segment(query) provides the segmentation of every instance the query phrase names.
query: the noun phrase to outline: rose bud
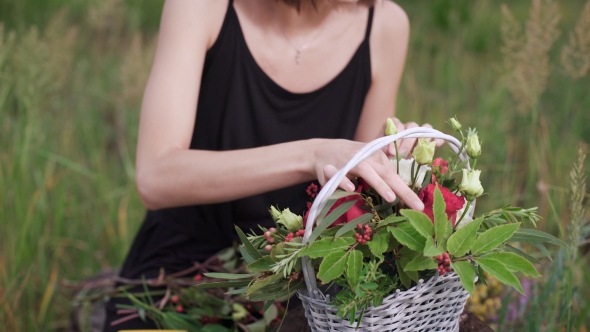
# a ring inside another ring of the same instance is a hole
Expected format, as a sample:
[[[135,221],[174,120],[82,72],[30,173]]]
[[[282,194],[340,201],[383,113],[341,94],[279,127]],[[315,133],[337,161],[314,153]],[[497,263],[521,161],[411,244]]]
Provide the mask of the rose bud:
[[[431,142],[426,138],[418,138],[418,145],[414,149],[412,155],[415,160],[419,165],[423,165],[432,163],[436,144],[435,142]]]
[[[478,138],[478,135],[476,133],[468,137],[466,151],[469,156],[470,157],[474,159],[478,158],[481,154],[481,147],[480,142]]]
[[[460,123],[456,118],[456,116],[454,117],[449,119],[448,122],[452,128],[453,130],[458,132],[462,129],[462,125]]]
[[[284,225],[290,232],[295,232],[303,228],[303,218],[291,212],[289,208],[286,208],[281,214],[279,220],[277,220],[277,223]]]
[[[471,201],[483,194],[484,190],[479,179],[481,171],[479,170],[469,170],[463,169],[463,175],[461,183],[459,186],[459,188],[463,196],[469,201]]]
[[[398,132],[396,127],[392,119],[391,118],[387,118],[386,124],[385,135],[388,136],[394,135]]]

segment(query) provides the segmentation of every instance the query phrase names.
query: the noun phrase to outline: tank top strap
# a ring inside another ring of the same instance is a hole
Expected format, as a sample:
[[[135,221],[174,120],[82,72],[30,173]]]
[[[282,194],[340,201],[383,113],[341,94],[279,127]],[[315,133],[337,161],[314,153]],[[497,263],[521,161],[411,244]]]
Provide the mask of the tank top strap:
[[[372,24],[374,13],[374,6],[372,6],[369,8],[368,19],[367,24],[365,37],[365,41],[368,41],[371,32]],[[233,0],[229,0],[231,1]]]

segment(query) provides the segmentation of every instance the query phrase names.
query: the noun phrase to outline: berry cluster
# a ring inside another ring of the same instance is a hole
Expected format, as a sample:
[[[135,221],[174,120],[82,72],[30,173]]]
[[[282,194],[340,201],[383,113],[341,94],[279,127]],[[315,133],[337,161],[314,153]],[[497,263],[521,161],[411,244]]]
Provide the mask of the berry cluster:
[[[272,226],[269,230],[264,233],[264,237],[265,236],[268,243],[274,243],[274,238],[272,236],[276,231],[277,230],[273,227]]]
[[[372,229],[367,225],[364,226],[360,224],[357,225],[358,231],[355,235],[356,239],[357,239],[357,243],[362,244],[366,244],[366,242],[371,240],[372,233]]]
[[[294,237],[302,237],[304,235],[305,231],[306,230],[300,230],[295,233],[296,234],[292,233],[288,233],[286,237],[284,242],[288,242],[292,241]]]
[[[443,276],[446,272],[450,272],[453,270],[450,266],[450,258],[449,254],[446,252],[441,255],[436,256],[436,258],[438,262],[438,266],[437,271],[439,271],[439,275]]]
[[[312,183],[307,187],[306,192],[311,199],[315,199],[316,195],[317,196],[319,188],[315,183]]]
[[[443,159],[439,157],[433,160],[432,165],[433,172],[432,177],[432,183],[435,183],[436,181],[437,176],[446,175],[448,172],[448,161]]]

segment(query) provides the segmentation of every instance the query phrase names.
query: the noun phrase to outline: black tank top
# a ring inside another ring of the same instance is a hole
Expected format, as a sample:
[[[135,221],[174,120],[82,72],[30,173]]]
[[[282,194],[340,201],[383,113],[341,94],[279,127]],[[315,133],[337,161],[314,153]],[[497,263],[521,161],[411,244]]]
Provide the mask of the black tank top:
[[[258,66],[247,46],[236,13],[230,0],[221,30],[217,39],[206,55],[197,109],[196,121],[190,148],[195,149],[221,151],[251,148],[313,138],[336,138],[353,139],[364,102],[371,83],[371,72],[369,39],[373,14],[373,7],[369,11],[365,37],[348,64],[333,80],[317,90],[306,93],[292,93],[279,86]],[[298,214],[303,214],[308,197],[305,192],[307,184],[301,184],[290,187],[226,203],[168,208],[149,212],[134,241],[120,275],[129,278],[156,277],[160,268],[164,268],[168,273],[189,268],[194,261],[202,261],[238,240],[233,227],[238,224],[244,231],[258,230],[257,224],[270,226],[272,222],[268,210],[271,205],[289,209]]]

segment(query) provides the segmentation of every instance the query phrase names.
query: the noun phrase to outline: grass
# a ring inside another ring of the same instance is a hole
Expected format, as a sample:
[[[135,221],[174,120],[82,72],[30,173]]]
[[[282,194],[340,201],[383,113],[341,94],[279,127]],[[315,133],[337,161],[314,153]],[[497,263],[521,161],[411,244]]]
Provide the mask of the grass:
[[[81,280],[104,268],[120,265],[145,212],[134,187],[133,162],[141,95],[151,60],[162,1],[119,0],[65,1],[0,0],[0,20],[4,27],[0,34],[0,208],[0,323],[8,331],[63,331],[67,328],[71,306],[71,292],[63,286],[63,280]],[[543,219],[540,228],[568,240],[569,171],[575,160],[578,142],[590,143],[590,114],[589,75],[574,80],[562,69],[560,54],[576,24],[585,1],[560,1],[559,37],[547,52],[550,65],[546,87],[534,102],[535,107],[518,112],[519,100],[515,99],[506,80],[501,29],[502,15],[500,3],[489,0],[437,0],[426,2],[403,0],[398,2],[408,13],[413,27],[407,65],[399,95],[398,116],[406,121],[427,122],[446,131],[445,119],[456,114],[464,126],[478,126],[483,142],[482,181],[489,194],[477,205],[483,210],[508,202],[524,206],[539,206]],[[590,290],[582,286],[589,283],[588,255],[582,251],[573,262],[567,252],[551,248],[555,255],[554,262],[545,262],[545,277],[533,287],[533,296],[544,307],[526,306],[526,318],[507,322],[499,311],[498,325],[501,331],[551,331],[564,325],[568,305],[563,301],[568,285],[563,283],[563,276],[572,271],[570,286],[577,287],[571,308],[574,329],[588,323]],[[529,17],[530,1],[513,1],[506,4],[520,25]]]

